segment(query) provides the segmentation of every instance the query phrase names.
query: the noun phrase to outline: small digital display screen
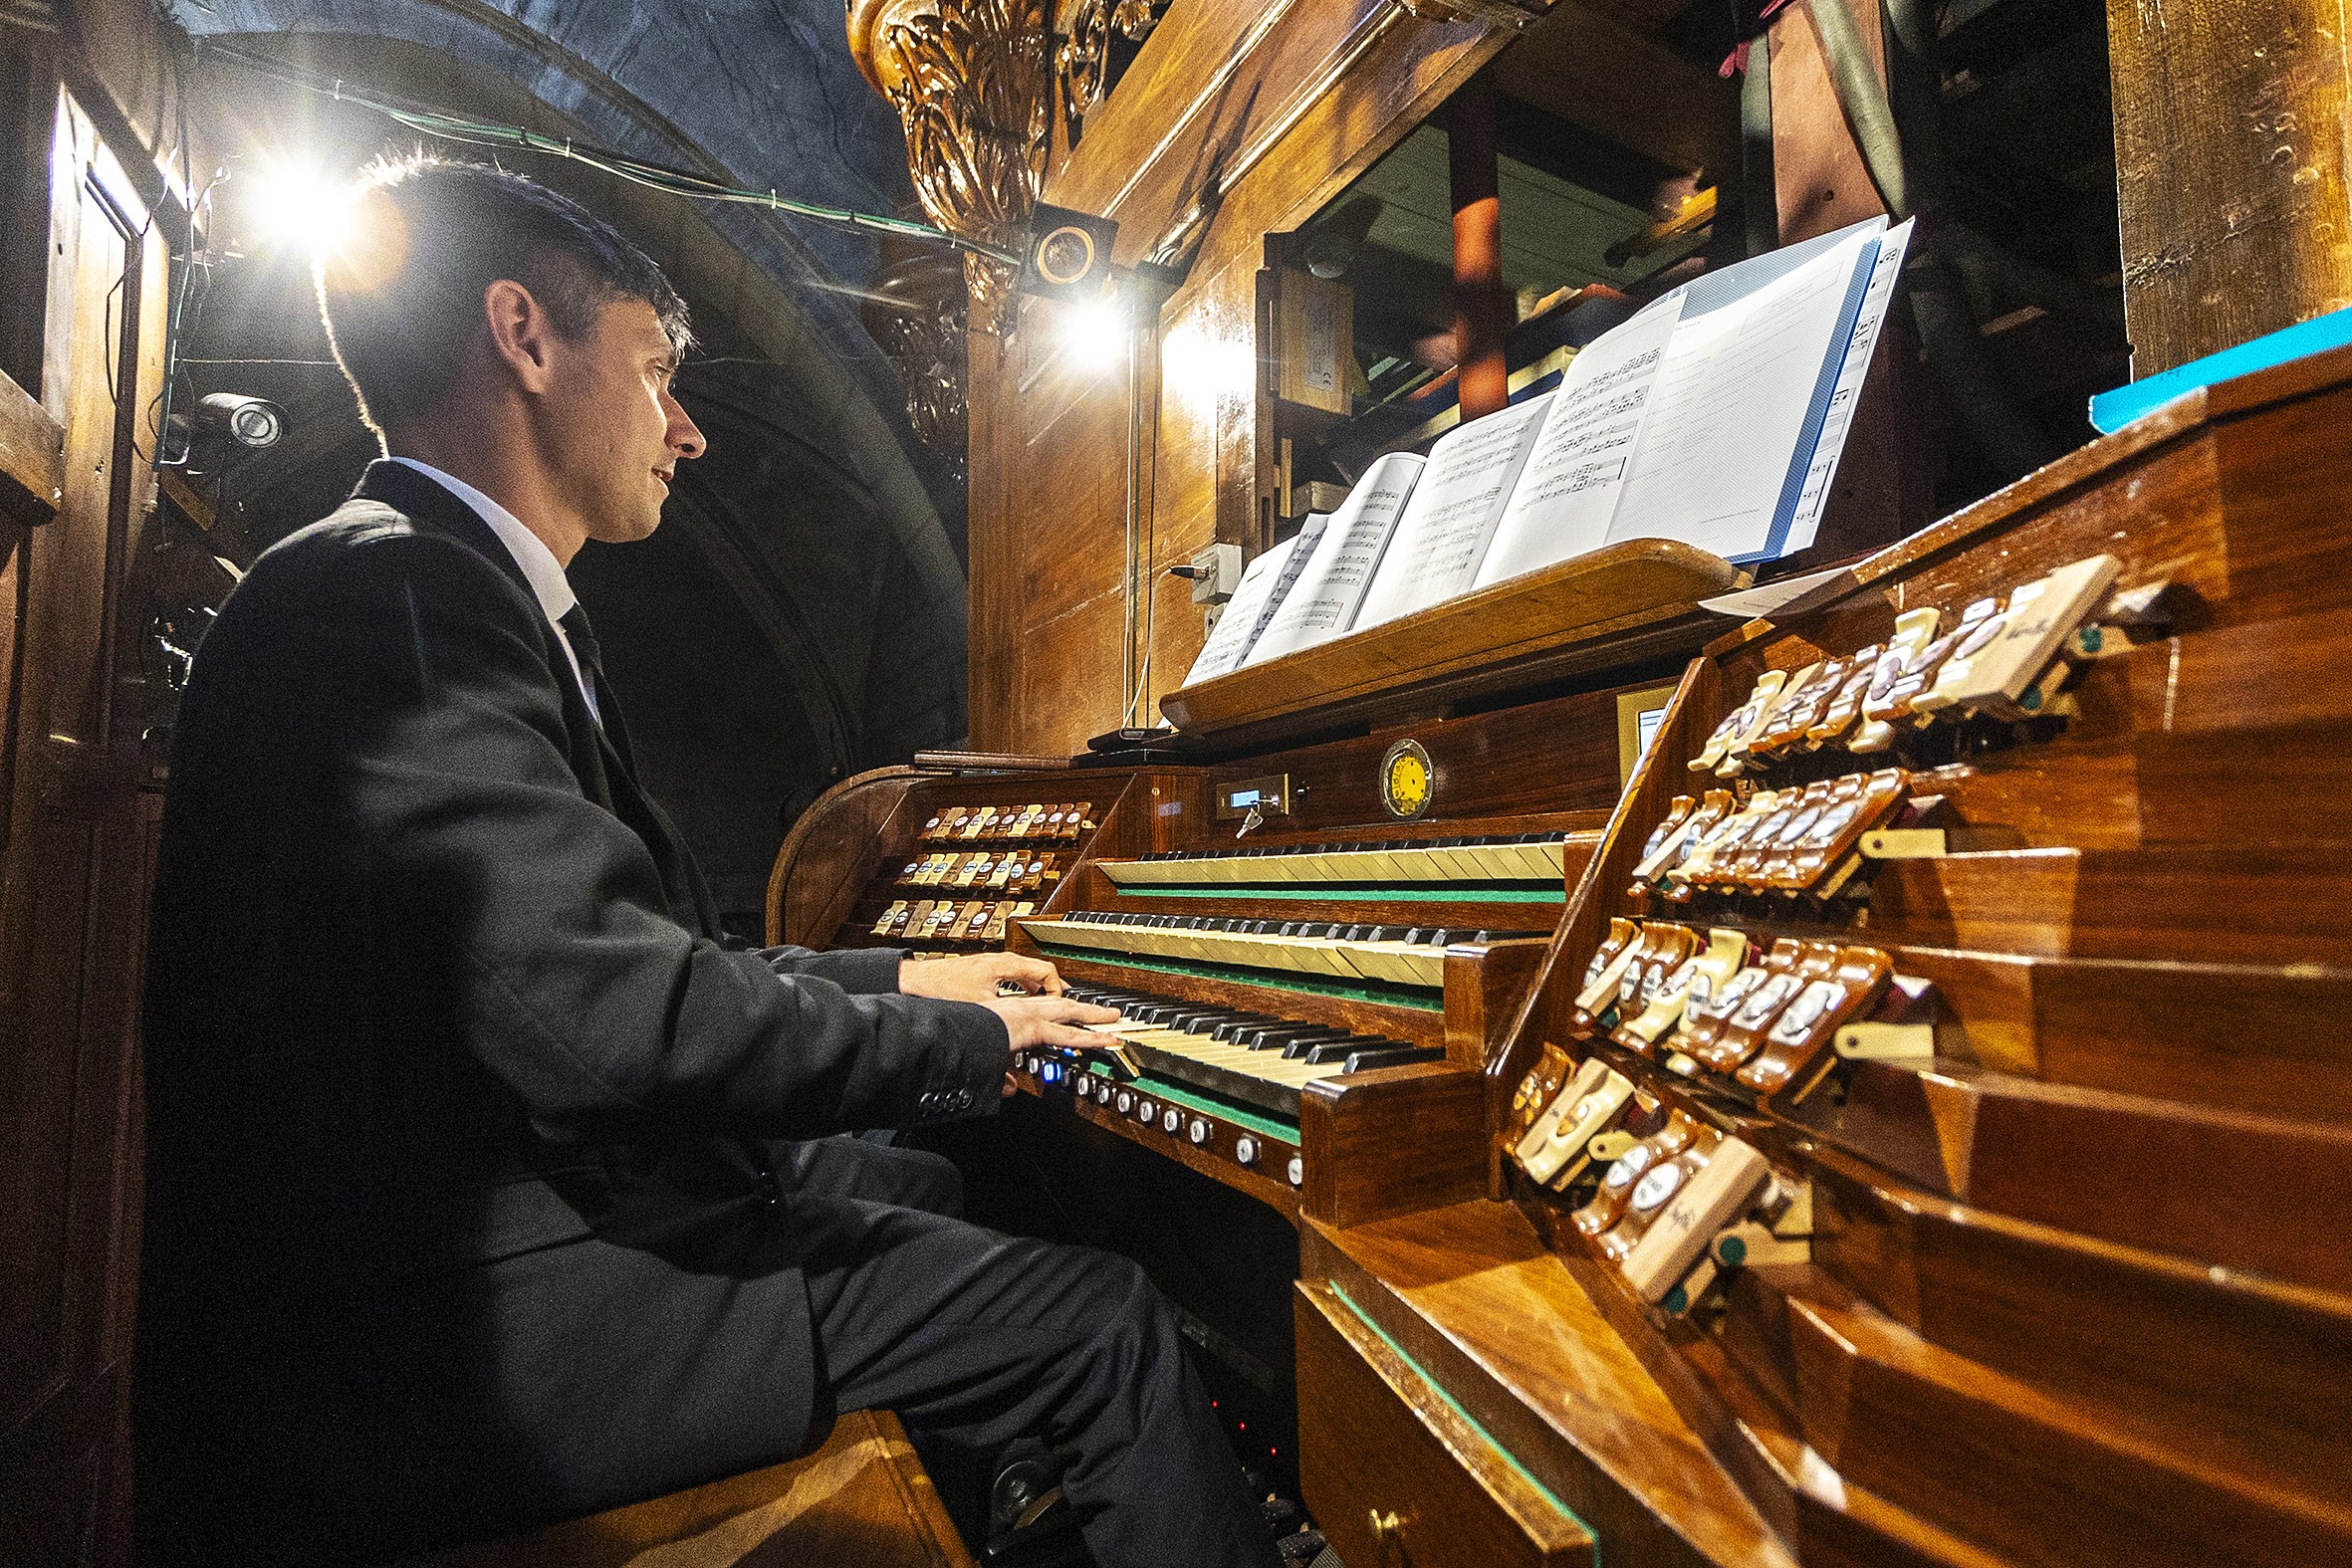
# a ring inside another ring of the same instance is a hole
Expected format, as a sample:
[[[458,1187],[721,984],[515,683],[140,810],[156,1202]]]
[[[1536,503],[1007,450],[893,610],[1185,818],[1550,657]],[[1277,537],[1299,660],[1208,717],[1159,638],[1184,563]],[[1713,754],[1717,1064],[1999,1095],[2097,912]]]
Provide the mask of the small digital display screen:
[[[1231,791],[1226,802],[1233,807],[1246,807],[1260,804],[1262,800],[1262,791],[1256,787]]]

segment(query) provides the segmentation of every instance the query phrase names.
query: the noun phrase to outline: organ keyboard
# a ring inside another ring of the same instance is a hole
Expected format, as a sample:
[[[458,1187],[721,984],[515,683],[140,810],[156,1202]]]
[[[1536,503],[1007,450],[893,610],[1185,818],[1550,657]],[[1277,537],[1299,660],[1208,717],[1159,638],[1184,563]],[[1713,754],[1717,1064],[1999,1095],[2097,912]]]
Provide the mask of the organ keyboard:
[[[1443,927],[1403,927],[1228,917],[1082,911],[1058,920],[1023,919],[1021,928],[1047,951],[1083,950],[1089,954],[1150,955],[1198,959],[1219,964],[1423,988],[1441,988],[1445,953],[1458,942],[1481,944],[1496,939],[1490,932],[1463,933]],[[1546,931],[1510,934],[1530,939],[1549,935]]]
[[[1496,838],[1453,837],[1428,840],[1347,841],[1319,847],[1268,846],[1238,851],[1223,848],[1156,852],[1133,860],[1103,862],[1099,868],[1109,880],[1122,887],[1268,883],[1378,884],[1387,882],[1497,884],[1555,882],[1564,874],[1569,835],[1529,833]]]
[[[1127,1013],[1098,1050],[1026,1062],[1020,1081],[1052,1110],[1169,1155],[1295,1218],[1302,1194],[1365,1215],[1432,1191],[1475,1192],[1484,1182],[1482,1071],[1493,1032],[1518,1003],[1623,784],[1614,738],[1621,696],[1656,689],[1614,687],[1415,729],[1436,785],[1415,815],[1384,805],[1380,785],[1393,737],[1344,740],[1203,766],[1002,771],[984,765],[892,772],[852,782],[824,802],[827,833],[798,832],[778,864],[779,934],[820,945],[893,945],[952,952],[976,932],[1053,960],[1073,994],[1109,998]],[[1218,813],[1218,799],[1272,771],[1289,784],[1255,824]],[[1500,749],[1515,757],[1508,769],[1483,766]]]

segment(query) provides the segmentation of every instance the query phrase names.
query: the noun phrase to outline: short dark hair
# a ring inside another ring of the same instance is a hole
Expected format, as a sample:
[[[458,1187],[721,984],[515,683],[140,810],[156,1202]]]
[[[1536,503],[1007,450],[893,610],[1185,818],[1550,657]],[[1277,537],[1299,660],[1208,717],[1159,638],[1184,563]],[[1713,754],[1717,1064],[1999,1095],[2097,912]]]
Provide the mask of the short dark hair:
[[[650,304],[680,354],[692,340],[686,308],[657,265],[617,230],[571,199],[523,175],[489,164],[447,159],[421,152],[378,161],[362,171],[353,189],[354,225],[349,242],[319,254],[313,276],[333,351],[359,400],[361,417],[381,436],[387,424],[427,412],[447,393],[475,334],[483,329],[483,292],[496,280],[509,279],[529,289],[563,336],[576,340],[591,331],[604,305],[630,298]]]

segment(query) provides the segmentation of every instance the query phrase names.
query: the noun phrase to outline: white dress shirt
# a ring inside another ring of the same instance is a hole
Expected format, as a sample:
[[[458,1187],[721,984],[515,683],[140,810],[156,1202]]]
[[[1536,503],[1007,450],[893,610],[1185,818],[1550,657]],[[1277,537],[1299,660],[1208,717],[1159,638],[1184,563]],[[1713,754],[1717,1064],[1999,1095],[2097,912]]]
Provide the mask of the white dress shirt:
[[[548,546],[510,511],[474,487],[434,467],[414,459],[394,456],[387,460],[404,465],[439,484],[469,506],[501,541],[528,580],[548,622],[555,630],[590,713],[600,721],[594,689],[588,684],[560,620],[578,604],[563,566]]]

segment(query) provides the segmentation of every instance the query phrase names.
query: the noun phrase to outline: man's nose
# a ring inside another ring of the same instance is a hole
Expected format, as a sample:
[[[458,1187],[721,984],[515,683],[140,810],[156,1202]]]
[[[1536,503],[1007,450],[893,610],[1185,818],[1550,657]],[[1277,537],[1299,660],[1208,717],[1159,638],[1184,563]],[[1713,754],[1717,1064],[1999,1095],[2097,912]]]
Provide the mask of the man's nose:
[[[690,460],[702,456],[707,447],[706,438],[683,408],[672,398],[669,402],[669,422],[666,438],[667,446],[682,458]]]

